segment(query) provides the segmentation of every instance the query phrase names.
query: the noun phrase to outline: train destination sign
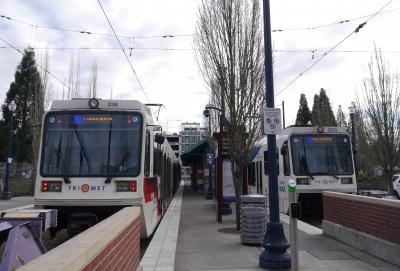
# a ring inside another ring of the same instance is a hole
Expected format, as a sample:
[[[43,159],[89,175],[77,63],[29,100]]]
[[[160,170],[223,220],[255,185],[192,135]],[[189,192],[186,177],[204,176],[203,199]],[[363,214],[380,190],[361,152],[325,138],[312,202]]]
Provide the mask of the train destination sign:
[[[278,108],[268,108],[264,107],[262,111],[262,120],[263,134],[266,135],[278,134],[281,130],[282,129],[281,118],[281,110]]]

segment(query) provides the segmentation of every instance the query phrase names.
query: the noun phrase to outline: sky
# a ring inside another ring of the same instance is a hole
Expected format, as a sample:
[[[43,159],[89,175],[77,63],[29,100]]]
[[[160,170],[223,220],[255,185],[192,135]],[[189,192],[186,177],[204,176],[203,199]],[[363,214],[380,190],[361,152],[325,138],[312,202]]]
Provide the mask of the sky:
[[[79,65],[80,97],[87,97],[93,62],[98,66],[97,97],[105,99],[134,99],[146,103],[160,103],[164,105],[159,114],[159,120],[165,132],[179,132],[181,122],[198,122],[203,125],[202,113],[209,97],[208,90],[200,74],[195,55],[193,41],[198,12],[198,0],[100,0],[104,9],[120,40],[126,51],[140,84],[127,61],[97,1],[93,0],[80,1],[24,0],[0,0],[0,15],[9,17],[13,20],[0,17],[0,37],[22,50],[28,46],[34,47],[39,63],[48,47],[50,72],[61,81],[67,82],[71,60]],[[340,104],[345,114],[357,94],[362,97],[362,81],[367,75],[367,65],[373,55],[374,43],[378,47],[394,72],[400,70],[400,30],[398,26],[400,15],[400,0],[394,0],[372,19],[357,33],[350,36],[335,49],[297,79],[292,81],[317,60],[324,52],[329,50],[351,33],[360,24],[386,4],[390,0],[305,0],[301,1],[287,0],[271,0],[271,28],[285,31],[272,32],[274,72],[275,104],[279,108],[284,100],[285,108],[286,126],[294,123],[299,105],[300,94],[305,93],[311,110],[314,95],[322,88],[326,89],[335,114]],[[0,102],[3,102],[22,55],[0,40]],[[62,84],[50,77],[49,82],[49,100],[65,98]],[[103,35],[79,33],[79,31],[107,34]],[[350,22],[335,23],[346,20]],[[65,29],[63,31],[50,28]]]

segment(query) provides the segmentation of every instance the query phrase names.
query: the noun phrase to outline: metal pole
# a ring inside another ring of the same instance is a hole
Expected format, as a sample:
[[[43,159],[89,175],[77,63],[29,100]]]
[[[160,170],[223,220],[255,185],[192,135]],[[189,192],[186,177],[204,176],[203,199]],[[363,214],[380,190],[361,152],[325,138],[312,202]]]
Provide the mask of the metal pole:
[[[212,176],[212,164],[210,163],[209,162],[207,157],[207,162],[209,166],[209,181],[207,195],[207,199],[213,199],[213,193]],[[211,113],[209,116],[209,137],[211,141]]]
[[[284,101],[282,101],[282,114],[283,118],[282,116],[283,123],[282,121],[283,127],[284,130],[285,128],[285,110]]]
[[[9,190],[9,171],[10,165],[12,162],[12,157],[11,159],[12,151],[12,126],[14,114],[15,113],[11,112],[8,134],[8,154],[6,163],[5,182],[4,187],[1,198],[3,200],[7,200],[11,199],[11,193]]]
[[[289,245],[285,237],[282,223],[280,222],[279,209],[279,203],[278,188],[276,166],[276,135],[267,135],[268,145],[268,160],[269,182],[269,203],[270,221],[267,225],[267,228],[263,243],[265,249],[259,257],[259,266],[268,269],[289,269],[291,264],[289,255],[287,251]],[[272,58],[271,33],[269,0],[263,0],[264,36],[265,67],[266,93],[266,104],[268,108],[274,108],[274,92],[273,81]]]
[[[217,173],[216,186],[217,206],[217,221],[222,224],[222,196],[223,198],[222,189],[222,181],[223,175],[222,173],[223,159],[221,155],[222,141],[222,127],[221,125],[221,130],[218,136],[218,147],[217,168]]]
[[[298,248],[298,243],[297,218],[294,218],[292,213],[290,213],[290,234],[291,256],[291,271],[298,271],[299,269]],[[295,203],[297,201],[296,196],[296,182],[292,179],[289,183],[288,189],[289,193],[289,206],[291,206],[291,203]]]
[[[350,115],[352,126],[352,140],[353,156],[354,162],[355,172],[357,175],[357,159],[356,142],[355,129],[354,112],[351,112]]]

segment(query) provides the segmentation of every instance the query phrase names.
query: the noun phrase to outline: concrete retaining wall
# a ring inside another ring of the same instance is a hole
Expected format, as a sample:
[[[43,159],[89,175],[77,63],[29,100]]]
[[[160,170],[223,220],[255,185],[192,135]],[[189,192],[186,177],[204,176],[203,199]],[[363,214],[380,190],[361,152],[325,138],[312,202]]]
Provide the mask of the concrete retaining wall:
[[[332,192],[323,192],[324,212],[323,233],[375,256],[400,266],[400,260],[399,256],[400,250],[400,201],[394,200],[374,198],[362,196]]]
[[[44,271],[56,270],[75,271],[82,270],[86,271],[93,270],[135,270],[138,268],[140,259],[140,208],[134,207],[127,207],[117,213],[80,234],[17,270],[26,271],[35,271],[39,270]]]

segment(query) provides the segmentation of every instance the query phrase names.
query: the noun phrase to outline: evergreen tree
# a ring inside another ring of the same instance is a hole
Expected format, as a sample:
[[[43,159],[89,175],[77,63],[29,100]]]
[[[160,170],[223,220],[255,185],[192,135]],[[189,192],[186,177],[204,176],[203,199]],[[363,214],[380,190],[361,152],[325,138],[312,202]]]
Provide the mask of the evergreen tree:
[[[308,106],[307,100],[305,96],[305,94],[301,94],[300,98],[300,102],[298,113],[297,111],[296,125],[300,125],[303,126],[307,125],[310,120],[311,122],[311,113]]]
[[[341,108],[341,105],[339,105],[338,110],[336,115],[336,119],[337,125],[338,127],[342,127],[346,128],[347,126],[346,119],[344,114]]]
[[[313,101],[313,105],[311,115],[312,124],[315,126],[318,126],[318,122],[319,106],[319,98],[318,94],[315,94],[314,97]]]
[[[312,120],[314,125],[317,126],[337,126],[337,125],[334,114],[332,110],[328,96],[327,96],[325,91],[322,87],[318,96],[317,93],[314,97],[314,103],[312,111]]]
[[[21,62],[17,67],[14,77],[14,82],[12,82],[6,96],[5,102],[2,106],[3,117],[6,125],[9,125],[11,114],[8,108],[8,106],[13,100],[17,106],[13,123],[14,142],[13,149],[13,157],[18,161],[32,161],[32,150],[30,145],[25,140],[30,133],[31,129],[31,122],[30,109],[34,104],[35,96],[34,98],[35,88],[40,89],[41,87],[41,82],[39,73],[36,66],[35,58],[35,54],[32,48],[28,48],[24,52]]]

